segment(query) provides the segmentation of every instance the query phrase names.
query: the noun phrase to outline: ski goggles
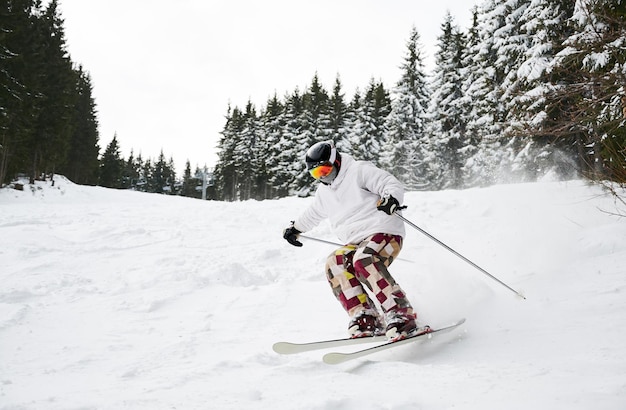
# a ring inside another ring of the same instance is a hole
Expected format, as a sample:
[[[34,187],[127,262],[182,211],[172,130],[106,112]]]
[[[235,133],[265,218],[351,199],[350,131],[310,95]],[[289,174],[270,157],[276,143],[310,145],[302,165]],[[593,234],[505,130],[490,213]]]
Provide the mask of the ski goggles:
[[[326,162],[322,164],[321,164],[310,169],[309,172],[314,179],[319,179],[328,176],[333,170],[333,166],[330,162]]]

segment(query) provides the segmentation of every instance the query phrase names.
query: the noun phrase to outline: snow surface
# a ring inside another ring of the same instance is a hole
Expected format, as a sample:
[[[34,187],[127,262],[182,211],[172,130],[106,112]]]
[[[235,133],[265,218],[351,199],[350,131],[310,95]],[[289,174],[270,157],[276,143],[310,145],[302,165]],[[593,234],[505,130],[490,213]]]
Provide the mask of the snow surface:
[[[311,198],[224,203],[75,185],[58,176],[54,188],[46,184],[23,191],[0,189],[0,409],[568,409],[626,409],[626,228],[624,219],[609,214],[616,211],[615,201],[598,187],[579,181],[534,183],[455,191],[407,193],[405,216],[528,297],[523,300],[409,227],[404,250],[391,269],[426,322],[437,326],[465,316],[468,321],[457,331],[335,367],[321,363],[322,351],[282,357],[270,349],[278,340],[304,341],[345,336],[347,319],[325,281],[322,265],[333,246],[309,241],[299,249],[282,240],[281,231]],[[335,240],[325,224],[309,234],[323,239]]]

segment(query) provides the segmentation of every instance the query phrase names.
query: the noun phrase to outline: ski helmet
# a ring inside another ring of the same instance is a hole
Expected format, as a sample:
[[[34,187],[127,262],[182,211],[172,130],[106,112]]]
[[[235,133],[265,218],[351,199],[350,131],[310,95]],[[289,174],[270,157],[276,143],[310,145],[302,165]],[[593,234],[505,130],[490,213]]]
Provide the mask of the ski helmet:
[[[305,158],[307,169],[312,176],[325,184],[329,184],[334,180],[338,173],[341,165],[341,157],[339,153],[336,149],[333,141],[329,140],[316,143],[307,150]]]

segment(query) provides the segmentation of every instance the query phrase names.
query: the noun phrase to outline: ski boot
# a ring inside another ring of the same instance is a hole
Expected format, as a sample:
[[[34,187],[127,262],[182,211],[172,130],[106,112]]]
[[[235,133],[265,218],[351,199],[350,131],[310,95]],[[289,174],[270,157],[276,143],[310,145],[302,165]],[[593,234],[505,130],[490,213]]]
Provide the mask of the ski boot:
[[[391,311],[386,313],[386,324],[387,324],[385,332],[386,337],[391,341],[397,341],[409,337],[425,333],[429,333],[431,330],[429,326],[422,326],[418,325],[415,314],[409,313],[405,313],[398,311]]]
[[[364,310],[357,313],[350,321],[348,327],[348,331],[350,338],[370,337],[373,336],[380,335],[384,332],[379,317],[378,312],[371,310]]]

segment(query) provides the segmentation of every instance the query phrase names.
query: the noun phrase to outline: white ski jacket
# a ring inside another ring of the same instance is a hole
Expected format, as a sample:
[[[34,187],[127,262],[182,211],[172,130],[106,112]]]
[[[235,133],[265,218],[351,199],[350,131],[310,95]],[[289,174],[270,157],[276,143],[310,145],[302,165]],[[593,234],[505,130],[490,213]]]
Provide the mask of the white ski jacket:
[[[323,219],[328,218],[332,229],[339,239],[346,244],[357,244],[367,237],[376,233],[382,233],[405,236],[405,227],[401,219],[378,210],[376,206],[378,201],[382,196],[389,195],[395,197],[402,205],[404,194],[404,187],[394,176],[366,161],[356,161],[351,156],[341,153],[342,162],[338,175],[330,185],[320,183],[316,191],[314,201],[294,222],[294,227],[302,232],[309,231],[319,224]]]

